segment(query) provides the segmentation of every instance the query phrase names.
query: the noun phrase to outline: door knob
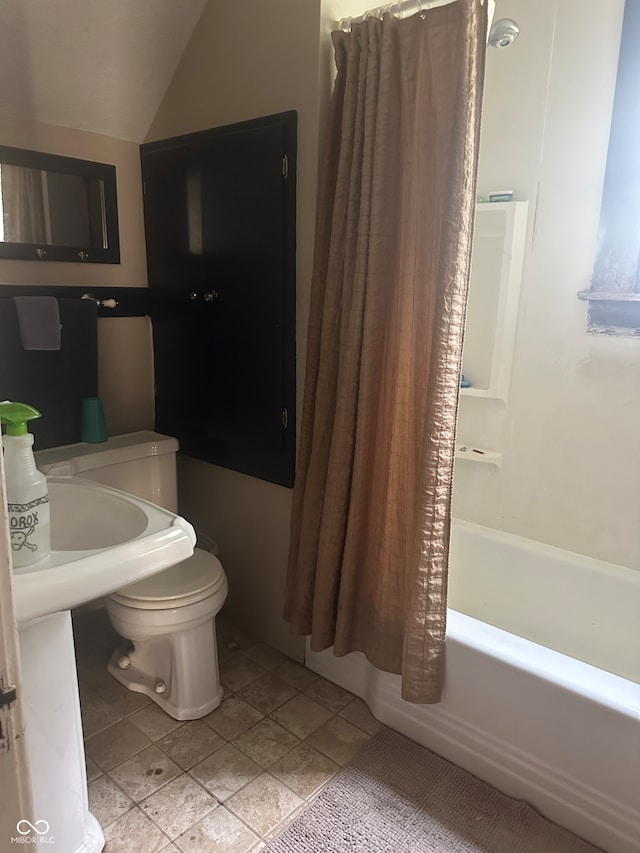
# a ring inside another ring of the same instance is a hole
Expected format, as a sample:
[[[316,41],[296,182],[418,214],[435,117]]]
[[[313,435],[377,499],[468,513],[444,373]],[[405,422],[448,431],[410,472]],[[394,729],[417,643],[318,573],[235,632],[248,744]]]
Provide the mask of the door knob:
[[[219,296],[218,292],[214,290],[208,291],[210,292],[205,292],[202,296],[205,302],[212,302],[220,297]],[[196,291],[189,292],[189,299],[194,302],[200,298],[200,293]]]

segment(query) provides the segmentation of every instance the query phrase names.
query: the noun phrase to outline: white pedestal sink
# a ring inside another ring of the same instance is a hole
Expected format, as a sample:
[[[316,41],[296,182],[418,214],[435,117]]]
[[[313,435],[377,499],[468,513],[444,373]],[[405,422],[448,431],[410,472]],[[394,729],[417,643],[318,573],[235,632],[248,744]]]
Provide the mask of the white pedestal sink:
[[[41,616],[68,609],[110,593],[122,587],[140,580],[188,557],[193,553],[195,533],[191,525],[180,517],[154,504],[111,488],[79,478],[55,476],[48,478],[51,513],[51,532],[52,550],[50,556],[34,566],[14,570],[14,600],[16,616],[19,623]]]
[[[107,487],[73,477],[53,477],[49,479],[52,532],[52,554],[36,566],[14,571],[14,602],[18,622],[23,682],[22,689],[35,818],[49,823],[49,849],[63,853],[99,853],[104,844],[102,829],[88,809],[85,761],[70,609],[151,575],[192,555],[196,537],[192,526],[179,516],[148,502]]]

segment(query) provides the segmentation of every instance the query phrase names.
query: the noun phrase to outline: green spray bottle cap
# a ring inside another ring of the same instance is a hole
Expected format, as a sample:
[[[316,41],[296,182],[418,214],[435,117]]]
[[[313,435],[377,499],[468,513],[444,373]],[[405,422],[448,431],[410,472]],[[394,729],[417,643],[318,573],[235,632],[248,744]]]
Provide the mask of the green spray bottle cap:
[[[7,435],[12,436],[21,436],[28,434],[27,423],[28,421],[42,416],[38,410],[27,404],[8,401],[0,402],[0,423],[7,425]]]

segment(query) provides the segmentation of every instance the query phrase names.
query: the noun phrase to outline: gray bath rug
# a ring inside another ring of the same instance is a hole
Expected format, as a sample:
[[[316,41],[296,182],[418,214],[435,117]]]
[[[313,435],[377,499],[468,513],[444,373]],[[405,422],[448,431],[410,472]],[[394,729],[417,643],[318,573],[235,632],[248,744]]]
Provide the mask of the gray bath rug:
[[[598,849],[548,820],[524,803],[510,798],[463,770],[389,729],[382,729],[351,764],[342,769],[313,802],[265,848],[265,853],[421,853],[575,853],[598,853]]]

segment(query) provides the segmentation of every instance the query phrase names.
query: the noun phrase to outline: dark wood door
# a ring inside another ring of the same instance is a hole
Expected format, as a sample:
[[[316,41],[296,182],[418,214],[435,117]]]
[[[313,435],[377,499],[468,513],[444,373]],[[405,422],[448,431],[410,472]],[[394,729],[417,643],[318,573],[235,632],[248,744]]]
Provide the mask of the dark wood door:
[[[295,436],[295,113],[287,113],[146,145],[141,150],[145,200],[145,220],[149,277],[152,299],[156,385],[156,429],[178,436],[185,453],[261,478],[289,486],[293,484]]]

